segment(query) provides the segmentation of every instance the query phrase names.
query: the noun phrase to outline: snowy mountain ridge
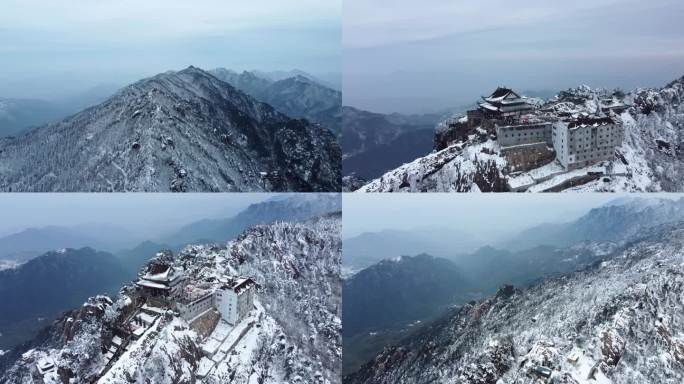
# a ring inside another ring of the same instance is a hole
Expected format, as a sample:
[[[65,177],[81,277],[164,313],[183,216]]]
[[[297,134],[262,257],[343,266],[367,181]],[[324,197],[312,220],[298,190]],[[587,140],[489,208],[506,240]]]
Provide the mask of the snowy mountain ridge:
[[[189,67],[181,71],[163,73],[127,86],[103,103],[85,110],[58,123],[46,125],[13,138],[0,138],[0,190],[12,191],[338,191],[341,187],[341,151],[332,134],[327,130],[303,120],[289,118],[200,69]]]
[[[357,190],[361,192],[448,192],[507,191],[514,187],[532,192],[541,191],[624,191],[628,192],[677,191],[684,190],[681,176],[684,171],[681,131],[684,124],[684,76],[659,89],[639,88],[627,94],[617,91],[611,94],[604,89],[592,89],[586,85],[564,91],[542,105],[552,115],[573,115],[591,114],[604,107],[623,105],[629,106],[626,111],[617,114],[613,117],[624,127],[625,135],[622,145],[616,149],[616,159],[571,171],[565,171],[558,162],[554,161],[527,172],[511,173],[507,167],[507,160],[494,136],[479,127],[465,138],[446,142],[431,153],[386,173]],[[447,122],[438,124],[436,144],[446,129]],[[462,117],[456,116],[448,121],[457,121]]]

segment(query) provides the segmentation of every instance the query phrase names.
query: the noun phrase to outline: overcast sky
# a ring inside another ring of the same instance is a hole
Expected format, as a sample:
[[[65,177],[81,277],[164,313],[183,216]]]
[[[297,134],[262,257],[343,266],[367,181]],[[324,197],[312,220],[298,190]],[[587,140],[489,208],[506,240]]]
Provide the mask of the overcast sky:
[[[343,11],[343,44],[344,104],[380,112],[425,112],[472,103],[480,96],[490,93],[497,85],[506,85],[520,90],[555,91],[584,83],[593,86],[633,88],[639,86],[662,86],[684,74],[684,30],[681,26],[684,4],[681,0],[583,0],[563,1],[529,0],[508,1],[502,0],[422,0],[345,0]]]
[[[171,69],[180,69],[193,65],[204,68],[226,67],[236,69],[282,70],[301,69],[317,75],[341,72],[341,0],[256,0],[246,1],[200,0],[195,1],[179,0],[3,0],[0,4],[0,97],[57,97],[102,83],[124,84]]]
[[[684,194],[635,194],[582,193],[528,194],[502,193],[503,194],[424,193],[420,194],[343,194],[343,238],[349,238],[364,232],[376,232],[384,230],[405,230],[431,228],[439,228],[454,229],[460,232],[472,234],[478,237],[501,236],[511,235],[533,226],[549,222],[567,222],[579,218],[591,209],[622,197],[667,198],[682,198]]]
[[[258,193],[222,193],[218,194],[200,193],[181,194],[161,193],[143,193],[109,194],[87,193],[25,193],[2,193],[0,197],[0,211],[2,215],[0,222],[0,237],[30,227],[42,227],[50,225],[73,226],[84,224],[110,224],[131,231],[135,231],[143,238],[155,238],[177,229],[181,226],[200,219],[226,218],[231,217],[251,204],[271,198],[274,194]]]

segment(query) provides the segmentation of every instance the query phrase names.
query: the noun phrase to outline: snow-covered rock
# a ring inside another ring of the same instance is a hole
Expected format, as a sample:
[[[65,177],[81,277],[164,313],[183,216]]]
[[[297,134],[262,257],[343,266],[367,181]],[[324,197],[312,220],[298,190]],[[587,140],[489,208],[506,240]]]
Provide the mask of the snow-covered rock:
[[[413,161],[385,174],[379,178],[374,180],[357,190],[357,192],[428,192],[437,191],[441,192],[500,191],[505,190],[506,185],[504,176],[501,171],[507,162],[499,153],[498,145],[492,140],[481,142],[474,138],[466,143],[460,142],[439,151]]]

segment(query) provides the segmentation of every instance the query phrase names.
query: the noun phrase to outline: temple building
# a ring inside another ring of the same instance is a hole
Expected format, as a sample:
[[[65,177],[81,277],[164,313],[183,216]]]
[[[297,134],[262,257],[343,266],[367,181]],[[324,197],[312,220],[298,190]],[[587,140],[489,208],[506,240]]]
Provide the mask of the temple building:
[[[478,108],[484,118],[501,120],[509,118],[515,118],[534,111],[535,106],[509,88],[502,87],[498,87],[490,96],[481,98],[484,100],[478,103]]]
[[[178,296],[183,289],[183,283],[185,280],[185,276],[182,270],[178,270],[172,266],[159,263],[157,264],[152,264],[148,270],[135,284],[141,287],[146,296],[150,297],[169,298]]]
[[[618,115],[625,112],[630,106],[614,95],[596,99],[595,107],[590,111],[584,111],[580,104],[585,104],[591,94],[590,89],[581,89],[584,93],[577,95],[571,92],[561,93],[561,97],[538,108],[536,103],[507,87],[499,87],[492,93],[478,102],[478,108],[467,111],[466,115],[447,122],[444,131],[438,132],[440,149],[446,148],[452,142],[459,140],[465,141],[477,134],[486,134],[483,139],[495,139],[507,161],[507,167],[510,172],[522,172],[537,168],[556,159],[567,171],[614,159],[616,148],[620,146],[624,138],[624,128],[620,122]]]
[[[157,261],[152,263],[144,274],[134,283],[139,289],[145,304],[137,314],[132,317],[131,327],[145,329],[149,327],[163,311],[159,313],[149,310],[157,308],[167,308],[178,311],[181,317],[189,321],[210,310],[217,310],[223,319],[231,324],[236,324],[253,308],[256,283],[251,277],[237,277],[225,276],[197,282],[188,280],[183,269],[162,261]]]
[[[552,139],[557,158],[563,167],[568,170],[580,168],[601,161],[614,159],[616,147],[620,146],[623,140],[624,132],[623,127],[615,122],[611,117],[583,117],[577,119],[556,122],[553,126]]]

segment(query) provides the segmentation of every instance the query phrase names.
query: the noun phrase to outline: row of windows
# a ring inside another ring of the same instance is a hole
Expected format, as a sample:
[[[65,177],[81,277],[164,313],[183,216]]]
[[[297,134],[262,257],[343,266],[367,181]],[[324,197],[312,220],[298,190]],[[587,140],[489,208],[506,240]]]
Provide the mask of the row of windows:
[[[569,142],[570,145],[574,145],[579,148],[583,146],[588,147],[593,146],[599,148],[604,147],[613,146],[614,141],[610,140],[597,140],[593,142],[594,146],[591,142],[582,144],[578,143],[573,143],[572,139]],[[561,142],[563,143],[562,139]]]
[[[504,134],[504,137],[508,138],[509,137],[521,137],[528,136],[528,133],[526,132],[524,133],[517,133],[507,134],[509,133]],[[545,133],[543,132],[531,132],[530,131],[529,136],[545,136]]]
[[[602,146],[591,149],[586,149],[573,151],[570,153],[583,153],[599,151],[609,151],[613,148],[612,147],[606,146]]]
[[[580,137],[577,139],[581,141],[583,139],[589,140],[591,138],[587,137]],[[617,137],[617,133],[616,135],[605,135],[606,138],[613,137]],[[599,138],[603,138],[605,136],[603,135],[598,135]],[[570,140],[571,140],[576,136],[570,136]]]
[[[601,152],[603,153],[599,153],[586,155],[577,156],[575,161],[584,160],[599,158],[603,158],[608,156],[608,153],[606,152]]]
[[[191,304],[191,308],[194,308],[199,306],[203,307],[207,307],[209,306],[211,301],[210,299],[206,299],[206,300],[199,302],[193,303]]]

